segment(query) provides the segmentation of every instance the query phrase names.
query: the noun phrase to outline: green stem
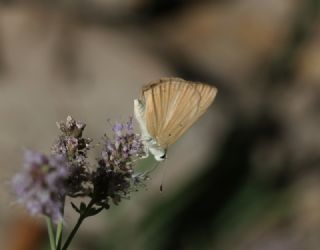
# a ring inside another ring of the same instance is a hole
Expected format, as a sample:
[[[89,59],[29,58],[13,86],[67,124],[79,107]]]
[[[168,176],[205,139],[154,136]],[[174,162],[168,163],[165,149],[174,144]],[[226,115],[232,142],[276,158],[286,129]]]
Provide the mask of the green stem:
[[[57,225],[56,236],[55,241],[56,247],[57,245],[57,250],[60,250],[61,243],[62,237],[63,225],[63,221],[60,221]]]
[[[61,248],[62,239],[63,227],[63,219],[61,219],[58,223],[57,226],[55,238],[55,242],[57,250],[60,250]],[[62,218],[63,218],[64,213],[65,199],[66,198],[64,195],[63,200],[63,205],[61,210]]]
[[[51,218],[47,217],[46,216],[47,226],[48,233],[50,244],[51,250],[56,250],[55,239],[54,237],[53,226]]]
[[[91,209],[95,202],[92,198],[85,210],[81,213],[77,222],[73,229],[69,235],[62,248],[62,250],[67,250],[67,249],[71,242],[78,230],[80,226],[83,221],[87,216],[87,212]]]

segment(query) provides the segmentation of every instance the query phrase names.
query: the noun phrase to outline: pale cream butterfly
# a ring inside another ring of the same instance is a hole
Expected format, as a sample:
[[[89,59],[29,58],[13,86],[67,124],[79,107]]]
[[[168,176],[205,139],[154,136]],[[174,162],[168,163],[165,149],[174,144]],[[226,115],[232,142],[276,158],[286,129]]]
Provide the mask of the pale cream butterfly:
[[[145,145],[147,156],[149,152],[154,155],[156,161],[161,161],[166,158],[167,148],[176,141],[204,114],[215,98],[217,91],[215,87],[203,83],[187,81],[180,78],[163,78],[150,83],[142,88],[141,97],[134,100],[134,113],[141,130],[142,139]]]

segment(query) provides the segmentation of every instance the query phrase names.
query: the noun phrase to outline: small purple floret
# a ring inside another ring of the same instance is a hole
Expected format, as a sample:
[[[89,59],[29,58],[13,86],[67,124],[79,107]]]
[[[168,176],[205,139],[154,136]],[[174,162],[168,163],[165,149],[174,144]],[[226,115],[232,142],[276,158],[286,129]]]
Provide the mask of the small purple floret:
[[[133,123],[132,116],[126,124],[116,123],[113,127],[114,137],[111,139],[106,137],[105,144],[105,148],[102,152],[102,158],[105,162],[106,166],[112,169],[118,169],[126,171],[133,169],[133,164],[134,160],[141,157],[144,153],[144,146],[142,141],[139,135],[134,133]]]

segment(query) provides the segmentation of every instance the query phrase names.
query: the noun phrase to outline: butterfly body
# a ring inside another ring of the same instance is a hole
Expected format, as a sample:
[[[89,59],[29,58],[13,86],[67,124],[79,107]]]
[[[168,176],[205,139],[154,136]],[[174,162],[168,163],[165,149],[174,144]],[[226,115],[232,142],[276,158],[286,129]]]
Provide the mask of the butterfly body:
[[[206,84],[191,82],[178,78],[162,78],[159,80],[151,83],[143,87],[140,99],[134,100],[134,113],[140,127],[142,138],[146,147],[146,153],[151,152],[157,161],[165,160],[167,148],[183,135],[204,113],[214,100],[217,90],[212,86]]]
[[[150,151],[154,156],[157,161],[161,161],[161,160],[165,159],[166,154],[166,150],[162,148],[161,147],[157,142],[156,139],[151,136],[148,131],[146,125],[144,113],[145,111],[145,104],[140,101],[136,99],[135,101],[134,99],[134,112],[136,120],[137,120],[140,127],[141,133],[142,138],[141,138],[145,145],[146,149],[146,157],[148,157],[148,152]]]

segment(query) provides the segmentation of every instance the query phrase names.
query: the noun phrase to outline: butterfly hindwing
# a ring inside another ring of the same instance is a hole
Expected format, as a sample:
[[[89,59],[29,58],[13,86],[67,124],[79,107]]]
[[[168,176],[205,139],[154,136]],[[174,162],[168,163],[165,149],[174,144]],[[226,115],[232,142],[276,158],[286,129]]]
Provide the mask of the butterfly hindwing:
[[[209,85],[198,83],[188,82],[179,78],[163,78],[158,81],[151,83],[143,88],[142,96],[143,96],[145,104],[145,119],[147,128],[150,135],[158,142],[161,147],[166,148],[182,136],[208,108],[214,99],[216,93],[216,89]]]

